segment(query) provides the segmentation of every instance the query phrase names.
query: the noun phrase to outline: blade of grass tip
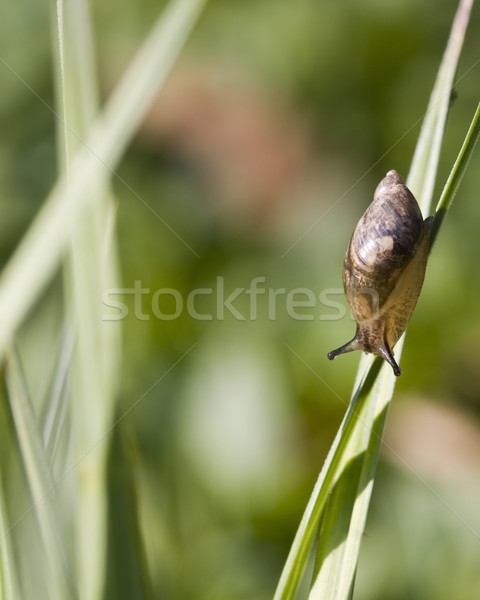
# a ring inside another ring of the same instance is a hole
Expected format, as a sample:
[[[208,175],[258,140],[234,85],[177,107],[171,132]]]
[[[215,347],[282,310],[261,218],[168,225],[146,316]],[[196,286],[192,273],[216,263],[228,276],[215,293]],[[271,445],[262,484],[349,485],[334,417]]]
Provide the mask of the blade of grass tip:
[[[206,0],[180,0],[171,4],[161,16],[120,82],[104,110],[96,120],[82,149],[74,158],[68,184],[65,176],[58,181],[17,249],[6,266],[0,279],[0,357],[4,354],[7,344],[42,290],[57,268],[70,239],[71,231],[80,216],[93,201],[95,191],[104,186],[164,80],[188,37]]]
[[[46,560],[45,580],[52,598],[71,598],[75,597],[72,590],[71,580],[68,574],[66,558],[62,549],[61,537],[62,515],[55,497],[55,483],[52,477],[48,457],[39,434],[39,429],[29,399],[24,379],[17,356],[13,349],[9,349],[6,355],[6,382],[8,393],[8,400],[24,468],[27,479],[31,492],[32,500],[45,551],[44,556]]]
[[[450,103],[454,80],[474,0],[461,0],[458,7],[452,26],[448,42],[435,82],[414,154],[408,177],[406,183],[417,199],[424,215],[429,214],[445,125]]]
[[[450,207],[470,161],[472,155],[474,151],[480,135],[480,104],[479,102],[465,139],[458,156],[448,178],[443,190],[435,212],[430,237],[430,249],[432,248],[439,231],[444,218]]]
[[[351,595],[361,538],[363,534],[385,418],[394,387],[394,378],[389,366],[376,359],[361,360],[356,380],[360,382],[352,401],[364,394],[364,403],[372,407],[369,415],[348,410],[347,417],[354,423],[344,420],[305,512],[279,583],[275,598],[291,599],[295,597],[313,538],[312,532],[316,531],[321,517],[324,528],[331,519],[331,525],[344,546],[334,559],[326,561],[329,555],[323,555],[326,545],[319,544],[316,578],[312,582],[312,598],[325,598],[322,582],[329,581],[329,585],[341,586],[342,594],[335,598],[347,598]],[[450,95],[450,91],[468,20],[470,0],[460,3],[452,29],[452,34],[440,68],[436,86],[439,99],[432,103],[429,114],[430,125],[423,128],[412,165],[410,181],[428,197],[434,183],[427,184],[430,164],[438,165],[439,141],[442,137]],[[340,480],[343,467],[362,453],[364,457],[361,465],[357,488],[352,497],[342,499],[353,506],[347,525],[343,522],[339,522],[334,503],[330,502],[332,514],[322,504],[325,493],[334,494],[331,483]],[[350,429],[353,440],[350,445],[342,443],[342,439]],[[396,346],[396,356],[399,357],[403,341],[403,337]],[[322,473],[332,471],[327,478]],[[421,161],[426,169],[422,172]],[[368,381],[369,389],[364,388]]]

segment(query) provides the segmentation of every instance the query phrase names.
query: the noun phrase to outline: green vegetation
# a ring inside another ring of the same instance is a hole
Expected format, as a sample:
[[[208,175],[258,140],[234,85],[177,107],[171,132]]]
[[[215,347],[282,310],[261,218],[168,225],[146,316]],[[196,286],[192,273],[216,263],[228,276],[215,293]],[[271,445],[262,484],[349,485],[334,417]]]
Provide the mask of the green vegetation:
[[[456,10],[455,1],[433,8],[414,4],[278,2],[175,0],[170,3],[52,2],[50,8],[29,0],[1,7],[0,201],[0,350],[2,357],[2,394],[0,408],[0,598],[156,598],[258,600],[279,597],[315,597],[346,598],[355,576],[355,599],[431,598],[452,600],[479,596],[480,523],[478,514],[480,442],[478,360],[480,276],[476,241],[480,209],[475,201],[480,177],[472,149],[478,133],[480,43],[473,20],[457,67],[462,35],[454,39],[439,74],[432,101],[407,181],[426,214],[437,197],[442,220],[457,188],[457,199],[435,244],[422,294],[408,332],[386,431],[382,432],[393,387],[390,373],[376,360],[361,358],[354,405],[348,405],[358,354],[328,362],[325,353],[354,332],[341,290],[341,264],[349,235],[383,175],[392,168],[407,176],[430,92]],[[328,458],[294,543],[294,535],[324,458]],[[377,458],[379,471],[369,505]],[[459,154],[474,112],[476,117]]]

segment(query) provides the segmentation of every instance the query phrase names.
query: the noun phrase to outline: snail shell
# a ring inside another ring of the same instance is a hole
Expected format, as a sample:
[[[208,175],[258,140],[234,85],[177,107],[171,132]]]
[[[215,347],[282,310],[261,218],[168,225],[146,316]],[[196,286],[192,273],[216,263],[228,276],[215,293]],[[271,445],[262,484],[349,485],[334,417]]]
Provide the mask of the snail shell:
[[[332,360],[340,354],[357,350],[380,355],[391,365],[396,376],[400,375],[401,371],[392,354],[392,349],[405,330],[416,305],[423,283],[429,250],[429,236],[431,217],[424,221],[418,203],[397,172],[391,169],[376,189],[373,201],[357,224],[350,241],[344,261],[343,280],[347,301],[357,324],[355,337],[349,342],[328,354],[328,358]]]

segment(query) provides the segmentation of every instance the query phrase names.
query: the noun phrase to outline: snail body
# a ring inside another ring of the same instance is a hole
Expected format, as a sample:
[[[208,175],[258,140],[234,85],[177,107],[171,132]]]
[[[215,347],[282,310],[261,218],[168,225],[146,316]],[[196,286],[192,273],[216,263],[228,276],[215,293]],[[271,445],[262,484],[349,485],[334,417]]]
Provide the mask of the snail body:
[[[401,371],[392,354],[392,349],[405,330],[413,312],[423,284],[428,256],[431,218],[423,219],[418,203],[397,172],[391,169],[377,187],[374,198],[355,228],[346,252],[343,271],[343,283],[348,304],[357,324],[355,337],[349,342],[328,354],[328,358],[332,360],[340,354],[357,350],[380,355],[391,365],[396,376],[400,375]]]

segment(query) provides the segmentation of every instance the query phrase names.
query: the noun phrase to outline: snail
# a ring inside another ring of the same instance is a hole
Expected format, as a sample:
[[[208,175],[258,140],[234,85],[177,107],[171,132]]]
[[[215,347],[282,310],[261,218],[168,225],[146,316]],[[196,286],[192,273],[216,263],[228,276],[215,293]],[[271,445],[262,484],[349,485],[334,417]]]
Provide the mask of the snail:
[[[343,346],[328,353],[328,358],[332,360],[341,354],[358,350],[379,355],[391,365],[395,376],[399,376],[401,371],[392,353],[393,348],[405,330],[415,307],[423,284],[430,245],[430,230],[432,217],[423,220],[422,213],[414,196],[405,185],[401,176],[394,170],[390,170],[376,189],[373,200],[356,226],[346,252],[343,271],[343,281],[346,298],[357,326],[354,338]]]

